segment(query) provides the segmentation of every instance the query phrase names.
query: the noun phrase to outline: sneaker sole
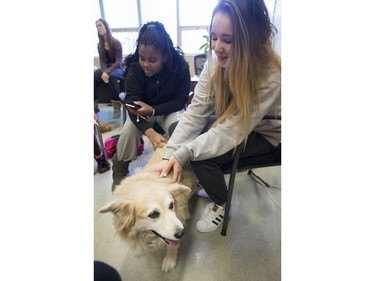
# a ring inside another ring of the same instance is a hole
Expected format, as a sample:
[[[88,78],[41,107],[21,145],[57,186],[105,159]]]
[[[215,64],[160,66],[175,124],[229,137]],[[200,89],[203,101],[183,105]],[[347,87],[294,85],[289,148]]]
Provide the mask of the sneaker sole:
[[[216,230],[216,229],[220,227],[223,221],[223,218],[222,221],[217,225],[213,228],[207,229],[199,229],[197,225],[196,227],[197,231],[204,233],[212,232]]]
[[[207,230],[209,229],[202,230],[204,229],[198,229],[200,228],[196,227],[197,231],[203,233],[207,233],[215,231],[221,224],[220,222],[220,224],[215,227],[216,228],[211,229]]]

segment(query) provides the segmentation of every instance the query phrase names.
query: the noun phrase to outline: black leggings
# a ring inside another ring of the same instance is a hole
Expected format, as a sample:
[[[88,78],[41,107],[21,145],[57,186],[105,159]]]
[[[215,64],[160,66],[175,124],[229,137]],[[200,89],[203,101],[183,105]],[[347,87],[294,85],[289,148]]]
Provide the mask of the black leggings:
[[[233,148],[232,150],[220,156],[214,158],[201,161],[190,161],[191,165],[200,183],[209,196],[217,205],[221,205],[225,203],[227,198],[227,187],[222,166],[233,159]],[[248,138],[245,150],[241,154],[240,158],[243,157],[253,156],[263,154],[271,151],[276,148],[260,134],[256,132],[251,132]]]

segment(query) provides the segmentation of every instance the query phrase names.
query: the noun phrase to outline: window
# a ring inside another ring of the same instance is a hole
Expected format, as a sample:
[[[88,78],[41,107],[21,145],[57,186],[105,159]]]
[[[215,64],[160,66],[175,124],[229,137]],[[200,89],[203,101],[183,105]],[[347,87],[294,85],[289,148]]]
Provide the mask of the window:
[[[209,26],[211,19],[213,9],[218,1],[216,0],[179,0],[179,6],[180,14],[179,12],[180,20],[180,26]]]
[[[162,22],[174,43],[180,46],[185,53],[201,53],[199,48],[204,42],[203,35],[207,34],[207,29],[210,23],[211,13],[206,11],[211,11],[218,0],[128,0],[97,0],[95,11],[95,20],[101,17],[105,18],[108,22],[111,28],[113,36],[120,40],[122,44],[124,56],[134,51],[135,39],[136,41],[138,27],[142,24],[152,20]],[[95,28],[95,41],[97,42],[97,34]],[[95,56],[97,56],[96,43],[95,45]],[[177,13],[177,6],[179,8]]]
[[[115,29],[128,28],[138,28],[139,24],[138,17],[137,0],[102,0],[105,14],[105,18],[108,22],[111,28],[117,30]]]
[[[202,35],[207,35],[213,9],[218,0],[100,0],[96,1],[95,13],[95,20],[101,17],[107,20],[111,28],[113,36],[122,42],[124,56],[134,51],[135,41],[138,35],[137,30],[140,25],[149,21],[159,21],[163,23],[173,42],[181,47],[185,54],[195,55],[202,52],[199,48],[205,41]],[[272,21],[277,20],[279,32],[280,32],[280,1],[274,0],[265,0]],[[280,42],[279,33],[275,48],[280,51]],[[274,19],[274,12],[276,6],[278,17]],[[97,56],[96,43],[95,45],[95,56]],[[96,41],[98,41],[96,32],[95,31]]]
[[[173,42],[177,44],[176,16],[176,1],[172,0],[140,0],[141,4],[141,24],[145,23],[149,21],[158,21],[162,23],[169,34]]]
[[[179,34],[178,41],[182,49],[185,53],[190,54],[203,53],[199,48],[205,41],[202,35],[207,35],[211,19],[213,9],[218,1],[216,0],[178,0],[179,6],[179,11],[178,15],[179,17],[178,30]]]

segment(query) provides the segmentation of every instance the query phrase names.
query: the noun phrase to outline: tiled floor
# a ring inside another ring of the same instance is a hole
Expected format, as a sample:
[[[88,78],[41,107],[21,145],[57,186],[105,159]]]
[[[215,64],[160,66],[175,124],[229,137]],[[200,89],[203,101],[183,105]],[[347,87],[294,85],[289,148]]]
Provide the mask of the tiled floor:
[[[264,187],[257,183],[244,172],[237,173],[236,184],[233,196],[228,230],[226,238],[220,235],[220,228],[213,233],[203,234],[195,230],[196,223],[209,200],[205,198],[194,196],[190,203],[190,209],[192,216],[186,227],[186,235],[182,241],[175,270],[164,274],[161,269],[164,252],[162,248],[147,255],[137,256],[127,248],[126,244],[114,235],[111,224],[111,215],[107,213],[103,214],[98,212],[99,208],[111,199],[112,171],[101,174],[95,174],[94,180],[94,259],[104,262],[114,267],[120,274],[123,281],[162,280],[191,281],[200,280],[211,281],[238,280],[277,281],[281,280],[281,209],[274,203]],[[255,172],[268,182],[272,186],[281,187],[281,166],[256,170]],[[112,108],[104,104],[100,104],[101,111],[98,115],[101,120],[109,120],[113,125],[113,131],[104,134],[104,139],[109,136],[118,133],[121,128],[121,119],[111,120]],[[152,150],[146,138],[145,153],[132,163],[130,167],[131,173],[146,162]],[[277,203],[281,205],[281,189],[272,187],[267,189]]]

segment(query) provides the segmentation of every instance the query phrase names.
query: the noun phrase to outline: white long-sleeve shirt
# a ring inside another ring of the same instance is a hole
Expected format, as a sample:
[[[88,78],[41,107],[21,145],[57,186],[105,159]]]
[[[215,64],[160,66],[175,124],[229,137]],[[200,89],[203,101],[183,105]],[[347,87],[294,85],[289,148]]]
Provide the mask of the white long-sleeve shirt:
[[[230,116],[220,124],[215,127],[211,128],[205,133],[201,134],[202,130],[215,109],[214,101],[208,102],[205,97],[207,84],[209,76],[209,66],[207,61],[194,91],[194,96],[190,105],[181,117],[179,122],[167,144],[167,150],[164,157],[168,159],[173,155],[182,165],[189,160],[194,161],[209,159],[222,155],[236,147],[236,142],[237,127],[235,115]],[[264,119],[265,116],[281,116],[281,73],[276,67],[269,72],[269,74],[266,79],[260,82],[260,97],[259,110],[253,113],[250,131],[255,131],[260,133],[271,143],[276,146],[281,142],[281,120],[273,119]],[[245,136],[241,133],[240,144]]]

